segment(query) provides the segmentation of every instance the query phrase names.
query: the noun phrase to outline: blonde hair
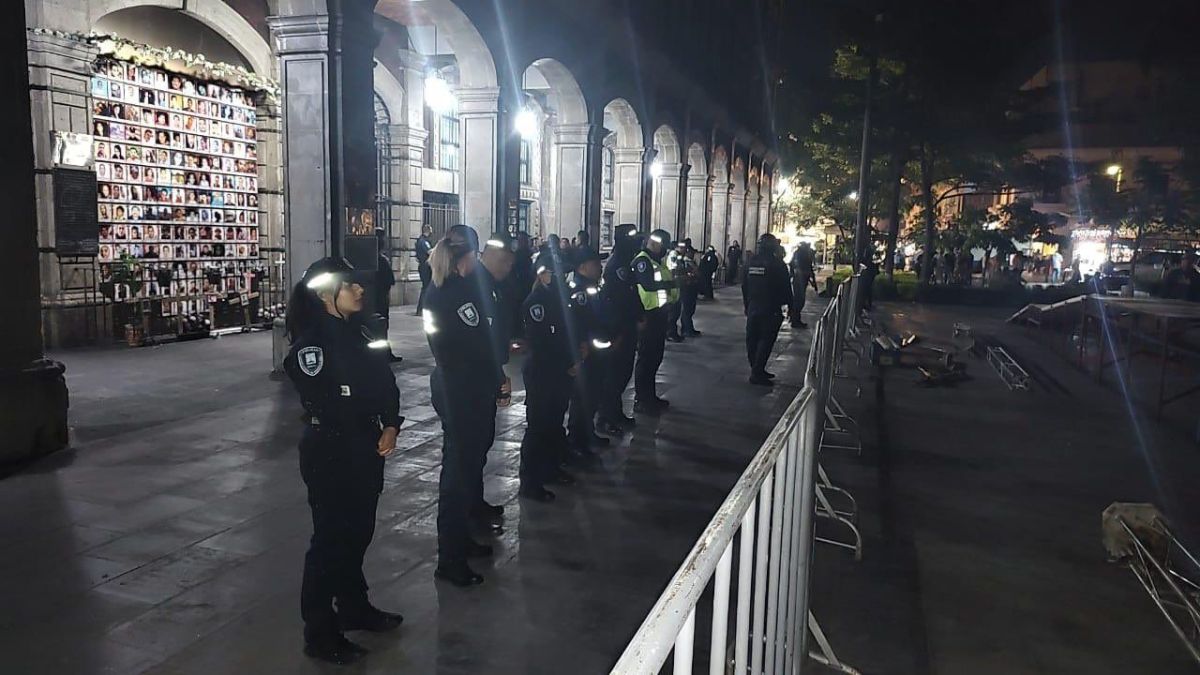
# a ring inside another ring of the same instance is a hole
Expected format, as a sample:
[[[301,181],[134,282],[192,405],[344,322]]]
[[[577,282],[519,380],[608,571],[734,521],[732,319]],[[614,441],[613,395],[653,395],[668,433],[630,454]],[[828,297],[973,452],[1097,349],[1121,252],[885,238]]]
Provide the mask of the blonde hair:
[[[433,248],[430,253],[429,262],[431,273],[431,281],[439,289],[452,274],[457,274],[456,265],[464,256],[474,253],[474,249],[470,242],[455,239],[448,235],[442,238]]]

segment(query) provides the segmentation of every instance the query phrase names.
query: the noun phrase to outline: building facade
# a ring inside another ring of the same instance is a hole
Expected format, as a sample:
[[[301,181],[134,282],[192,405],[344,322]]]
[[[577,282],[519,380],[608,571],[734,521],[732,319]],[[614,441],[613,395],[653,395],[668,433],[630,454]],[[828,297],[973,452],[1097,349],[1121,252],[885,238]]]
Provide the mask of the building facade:
[[[730,83],[698,80],[705,63],[679,61],[703,51],[699,44],[684,50],[688,12],[748,12],[750,7],[714,0],[672,3],[675,19],[619,2],[425,0],[25,0],[35,161],[42,333],[48,345],[92,343],[134,332],[134,339],[227,329],[268,320],[280,307],[291,279],[324,254],[344,255],[360,266],[374,264],[373,227],[381,227],[398,281],[392,302],[413,301],[419,284],[410,250],[424,225],[437,232],[461,222],[485,234],[496,230],[571,237],[584,228],[603,249],[617,223],[662,229],[723,252],[734,239],[749,247],[769,227],[776,157],[754,125],[738,120],[741,101],[720,101]],[[97,237],[76,211],[95,201]],[[728,58],[715,77],[730,79]]]

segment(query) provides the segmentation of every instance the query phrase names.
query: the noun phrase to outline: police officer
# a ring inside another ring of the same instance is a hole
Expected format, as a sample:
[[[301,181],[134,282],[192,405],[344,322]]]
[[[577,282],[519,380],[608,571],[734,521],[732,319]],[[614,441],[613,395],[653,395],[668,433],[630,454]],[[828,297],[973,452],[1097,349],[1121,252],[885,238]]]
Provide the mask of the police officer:
[[[300,395],[304,411],[305,429],[300,444],[300,467],[312,513],[313,533],[305,560],[301,594],[301,612],[304,623],[305,654],[314,658],[340,664],[356,661],[367,651],[346,639],[342,630],[386,631],[400,626],[402,616],[377,609],[369,603],[362,568],[363,558],[374,534],[377,501],[382,488],[384,459],[394,450],[399,426],[399,392],[388,365],[388,341],[371,336],[360,321],[364,292],[346,261],[327,257],[311,265],[293,291],[285,321],[291,346],[283,367]]]
[[[715,295],[714,288],[714,278],[720,264],[720,261],[714,247],[708,246],[700,260],[699,265],[699,273],[700,277],[699,294],[713,300]]]
[[[494,420],[497,408],[510,404],[511,386],[497,357],[490,327],[496,318],[488,313],[491,303],[485,303],[473,275],[478,265],[478,241],[473,229],[460,225],[452,227],[430,253],[431,283],[423,311],[424,328],[436,364],[430,379],[433,405],[441,421],[443,432],[443,462],[439,481],[438,528],[438,564],[434,576],[462,587],[482,583],[483,578],[468,566],[467,557],[491,556],[493,547],[475,542],[470,535],[470,512],[475,495],[478,471],[493,440],[493,426],[480,421]]]
[[[802,311],[806,302],[807,287],[811,285],[816,292],[817,288],[815,278],[814,257],[812,249],[808,242],[802,242],[793,254],[789,264],[791,273],[793,301],[789,309],[790,323],[793,328],[804,328],[808,326],[802,320]]]
[[[585,457],[592,454],[592,448],[610,445],[609,438],[596,434],[594,420],[602,390],[607,362],[606,357],[611,346],[608,318],[605,305],[600,299],[599,282],[602,274],[600,255],[585,244],[576,247],[575,268],[569,285],[570,303],[581,338],[587,348],[587,356],[583,362],[577,377],[568,415],[569,445]]]
[[[679,287],[679,302],[671,305],[669,311],[669,329],[668,340],[683,342],[686,337],[698,337],[703,334],[695,328],[693,318],[695,313],[698,295],[698,270],[694,258],[695,252],[690,245],[690,238],[677,243],[675,250],[668,257],[668,265]]]
[[[669,402],[657,396],[656,387],[656,375],[663,358],[668,328],[668,305],[679,302],[679,289],[664,259],[669,247],[671,236],[664,230],[658,229],[651,233],[644,248],[634,259],[633,266],[639,300],[644,311],[639,332],[637,361],[635,367],[635,412],[657,416],[669,406]]]
[[[609,333],[612,345],[607,355],[608,361],[599,404],[598,429],[606,434],[619,434],[635,425],[635,419],[624,414],[622,398],[634,371],[639,323],[644,312],[638,292],[632,266],[634,256],[638,253],[639,241],[636,224],[621,224],[615,229],[613,247],[603,273],[603,285],[600,297],[604,304],[609,321]]]
[[[415,255],[418,267],[418,272],[421,283],[421,287],[417,305],[416,314],[420,316],[431,279],[431,272],[429,261],[433,244],[430,239],[433,230],[430,225],[426,224],[421,227],[421,234],[418,238],[415,245]]]
[[[765,370],[783,320],[781,307],[790,306],[792,299],[792,291],[787,267],[778,253],[779,242],[772,234],[764,234],[759,238],[756,252],[746,263],[742,287],[744,308],[747,319],[746,330],[746,348],[751,370],[750,383],[763,386],[772,386],[773,375]]]
[[[482,306],[483,315],[491,319],[486,327],[489,332],[495,361],[503,367],[509,360],[510,346],[514,338],[512,324],[514,299],[506,282],[511,273],[515,260],[514,245],[507,233],[499,232],[489,237],[484,246],[480,261],[471,277],[476,283]],[[472,486],[471,507],[472,520],[495,533],[500,533],[499,521],[504,511],[502,506],[489,504],[483,498],[483,472],[486,462],[486,451],[479,459]],[[495,437],[495,417],[478,422],[488,426],[489,448]]]
[[[567,446],[563,420],[567,410],[581,358],[581,348],[568,306],[562,279],[556,272],[562,265],[550,249],[539,255],[535,263],[536,283],[523,304],[523,318],[526,336],[531,352],[523,367],[524,382],[526,390],[526,415],[527,427],[520,449],[520,496],[542,502],[552,501],[556,496],[544,487],[549,483],[571,484],[574,479],[561,469]]]

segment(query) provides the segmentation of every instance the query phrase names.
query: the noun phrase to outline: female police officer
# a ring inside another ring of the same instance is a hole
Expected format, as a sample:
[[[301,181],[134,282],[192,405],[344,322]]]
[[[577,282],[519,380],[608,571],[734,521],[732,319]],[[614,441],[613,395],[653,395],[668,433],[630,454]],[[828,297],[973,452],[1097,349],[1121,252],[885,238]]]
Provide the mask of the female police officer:
[[[439,481],[438,527],[438,564],[434,575],[461,587],[482,583],[483,578],[468,566],[467,557],[492,555],[492,546],[477,543],[470,537],[470,514],[480,465],[492,442],[493,421],[498,405],[508,406],[512,389],[495,352],[492,333],[494,303],[483,302],[479,286],[471,276],[478,262],[478,237],[471,228],[460,225],[451,228],[430,254],[431,282],[423,307],[424,328],[436,365],[431,377],[432,402],[443,427],[442,469]]]
[[[520,494],[524,497],[544,502],[552,501],[555,495],[544,488],[547,482],[570,483],[574,480],[559,467],[565,458],[566,442],[563,420],[568,408],[581,355],[580,335],[575,328],[561,276],[557,273],[562,264],[551,247],[539,255],[535,264],[536,281],[533,289],[523,304],[523,320],[531,354],[523,369],[526,392],[526,411],[527,427],[521,446],[520,479]]]
[[[343,259],[324,258],[311,265],[293,291],[286,320],[291,349],[285,361],[285,370],[301,396],[306,427],[300,445],[300,466],[312,512],[313,533],[305,561],[301,595],[301,611],[304,622],[305,653],[312,657],[344,665],[359,658],[367,651],[343,637],[342,630],[386,631],[400,626],[402,616],[377,609],[369,603],[362,568],[364,555],[373,537],[377,502],[382,488],[384,458],[393,451],[400,425],[398,388],[388,366],[387,341],[373,339],[358,321],[363,305],[364,288],[352,280],[353,270]]]

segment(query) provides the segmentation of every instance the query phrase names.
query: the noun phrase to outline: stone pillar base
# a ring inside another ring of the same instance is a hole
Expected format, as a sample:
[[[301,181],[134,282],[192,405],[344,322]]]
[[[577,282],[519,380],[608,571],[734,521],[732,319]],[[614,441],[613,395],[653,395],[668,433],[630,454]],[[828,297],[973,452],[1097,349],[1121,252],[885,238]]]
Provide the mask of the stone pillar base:
[[[0,467],[42,456],[65,447],[69,443],[67,420],[67,413],[69,402],[63,364],[49,359],[40,359],[20,368],[0,370],[0,440]]]

